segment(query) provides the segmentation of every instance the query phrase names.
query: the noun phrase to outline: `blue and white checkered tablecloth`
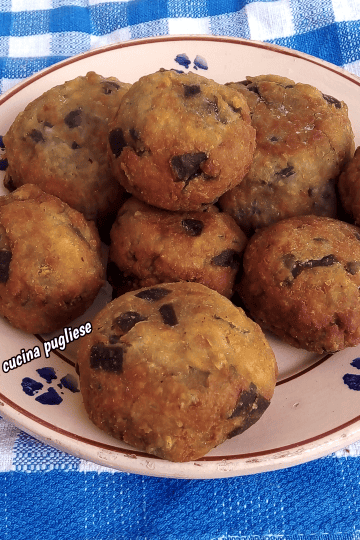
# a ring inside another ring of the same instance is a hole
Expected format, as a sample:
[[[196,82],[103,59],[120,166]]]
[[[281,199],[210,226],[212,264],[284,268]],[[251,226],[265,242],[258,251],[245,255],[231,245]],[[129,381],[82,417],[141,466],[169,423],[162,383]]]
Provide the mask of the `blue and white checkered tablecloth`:
[[[203,34],[233,36],[273,43],[308,53],[360,74],[360,5],[358,0],[183,0],[127,0],[119,1],[87,0],[0,0],[0,91],[3,92],[20,80],[43,68],[61,60],[96,47],[116,42],[152,36],[186,34]]]
[[[211,480],[180,480],[132,475],[104,468],[46,446],[0,418],[0,540],[197,540],[229,540],[274,538],[284,540],[347,540],[360,538],[360,443],[326,457],[288,469],[242,477]],[[0,94],[21,80],[47,66],[92,48],[116,42],[151,36],[186,34],[226,35],[273,43],[302,51],[328,61],[360,75],[360,0],[122,0],[0,0]]]

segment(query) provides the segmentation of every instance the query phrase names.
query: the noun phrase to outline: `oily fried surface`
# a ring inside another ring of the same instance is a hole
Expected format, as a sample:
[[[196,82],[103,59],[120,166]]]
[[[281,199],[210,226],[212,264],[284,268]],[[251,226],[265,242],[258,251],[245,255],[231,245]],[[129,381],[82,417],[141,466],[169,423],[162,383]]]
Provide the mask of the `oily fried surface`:
[[[231,217],[213,207],[207,211],[173,212],[155,208],[131,197],[121,208],[111,231],[110,259],[125,276],[129,276],[134,280],[133,288],[140,288],[165,282],[186,281],[196,281],[209,287],[228,297],[232,295],[235,277],[240,266],[242,253],[246,243],[246,237]],[[119,285],[114,278],[111,283],[116,289]]]
[[[331,218],[312,216],[300,216],[284,220],[257,232],[249,242],[244,254],[244,269],[240,287],[240,293],[252,316],[262,327],[270,330],[287,342],[295,346],[317,352],[334,352],[360,343],[360,228]]]
[[[139,449],[173,461],[186,461],[199,458],[226,439],[241,432],[259,419],[269,404],[275,387],[276,365],[274,356],[259,327],[227,299],[198,283],[168,283],[127,293],[108,304],[93,321],[93,332],[81,342],[78,357],[81,387],[85,407],[92,421],[103,430]]]
[[[338,186],[340,198],[343,206],[348,215],[353,219],[356,225],[360,225],[360,147],[357,148],[353,157],[348,163],[339,178]]]
[[[124,98],[114,121],[110,126],[109,151],[114,173],[122,185],[131,193],[144,202],[170,210],[197,210],[214,202],[223,193],[240,182],[249,168],[255,145],[255,132],[250,123],[249,111],[246,101],[239,92],[193,73],[179,74],[173,71],[162,71],[140,78],[131,88]]]
[[[83,213],[87,219],[97,220],[102,219],[115,208],[123,190],[113,176],[108,162],[107,151],[108,122],[114,117],[123,96],[131,85],[122,83],[115,78],[104,78],[90,71],[86,76],[81,76],[49,90],[29,104],[17,117],[4,138],[6,153],[9,165],[5,181],[5,186],[13,189],[27,183],[37,184],[44,191],[59,197],[72,207]]]
[[[44,193],[36,185],[28,184],[19,188],[11,194],[0,198],[0,312],[13,326],[32,333],[49,332],[62,327],[85,311],[92,303],[104,282],[104,270],[100,255],[100,240],[94,224],[86,221],[82,214],[74,210],[54,196]]]
[[[338,177],[342,169],[352,156],[354,151],[354,139],[346,104],[331,96],[324,95],[312,85],[296,83],[289,79],[272,75],[249,77],[241,83],[231,83],[230,87],[236,89],[246,98],[250,108],[253,127],[256,129],[256,148],[250,170],[240,185],[226,193],[220,200],[222,209],[232,215],[242,229],[250,234],[257,229],[291,216],[311,214],[336,218],[337,206],[335,186]]]

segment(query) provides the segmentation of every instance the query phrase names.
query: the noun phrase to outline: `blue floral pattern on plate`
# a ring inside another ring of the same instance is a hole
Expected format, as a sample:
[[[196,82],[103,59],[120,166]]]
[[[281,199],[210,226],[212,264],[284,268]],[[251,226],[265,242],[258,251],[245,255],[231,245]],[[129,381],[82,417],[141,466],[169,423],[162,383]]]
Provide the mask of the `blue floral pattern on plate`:
[[[195,70],[200,69],[206,70],[208,69],[208,65],[206,59],[198,55],[194,59],[193,63],[193,67]],[[176,62],[181,66],[185,67],[187,69],[190,67],[191,61],[189,57],[184,53],[180,53],[182,54],[178,54],[175,58],[175,62]]]
[[[346,373],[343,377],[344,382],[351,390],[360,391],[360,375],[358,374]],[[359,370],[360,370],[360,358],[358,357],[353,360],[350,364],[352,366]]]
[[[63,389],[66,389],[73,393],[79,392],[78,382],[75,376],[71,374],[68,374],[61,378],[57,385],[60,390],[56,390],[53,386],[49,386],[47,390],[36,397],[35,400],[40,403],[46,405],[59,405],[63,400],[60,394],[64,395]],[[33,397],[41,391],[44,387],[43,383],[29,377],[22,378],[21,386],[26,394]],[[58,378],[53,367],[45,367],[36,370],[40,378],[44,379],[47,384],[50,384]]]
[[[3,138],[4,137],[0,136],[0,171],[5,171],[8,165],[7,159],[5,158],[3,158],[3,156],[5,152],[5,147],[3,142]]]

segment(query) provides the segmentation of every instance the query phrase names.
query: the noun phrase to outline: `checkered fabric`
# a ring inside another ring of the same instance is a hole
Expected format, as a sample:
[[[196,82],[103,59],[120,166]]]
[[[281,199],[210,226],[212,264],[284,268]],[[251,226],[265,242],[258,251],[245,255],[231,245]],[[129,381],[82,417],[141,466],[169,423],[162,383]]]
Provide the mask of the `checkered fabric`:
[[[225,0],[126,0],[122,1],[68,0],[0,0],[0,92],[4,92],[18,81],[58,61],[93,48],[115,42],[160,35],[198,34],[225,35],[274,43],[308,53],[360,74],[360,0]]]
[[[335,454],[306,464],[287,469],[243,477],[209,480],[185,480],[148,477],[119,472],[99,466],[48,447],[4,421],[0,418],[0,540],[6,540],[259,540],[359,540],[360,536],[360,444],[355,444]]]
[[[58,451],[32,438],[0,417],[0,540],[239,540],[351,540],[360,539],[360,442],[325,458],[292,468],[250,476],[212,480],[180,480],[132,475],[108,469]],[[268,42],[299,50],[328,61],[360,75],[360,0],[122,0],[0,0],[0,94],[23,79],[54,63],[90,49],[115,42],[152,36],[190,34],[226,35]]]

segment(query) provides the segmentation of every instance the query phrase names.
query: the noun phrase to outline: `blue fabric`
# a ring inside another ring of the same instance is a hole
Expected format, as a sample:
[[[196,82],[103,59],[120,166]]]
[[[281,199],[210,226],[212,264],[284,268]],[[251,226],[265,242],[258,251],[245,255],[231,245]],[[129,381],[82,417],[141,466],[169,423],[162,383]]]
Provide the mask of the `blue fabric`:
[[[217,480],[178,480],[132,475],[100,467],[54,449],[36,440],[0,418],[0,540],[146,540],[247,540],[267,538],[286,540],[360,540],[360,443],[356,443],[337,453],[297,467],[250,476]],[[360,0],[138,0],[98,2],[93,0],[0,0],[0,94],[32,74],[59,61],[95,47],[126,39],[182,33],[192,33],[234,36],[282,45],[319,57],[360,75]]]
[[[328,457],[293,468],[244,477],[212,480],[191,480],[163,479],[121,473],[97,472],[80,473],[71,469],[65,472],[57,469],[45,473],[29,474],[10,472],[1,474],[0,509],[0,537],[19,540],[39,539],[112,540],[116,539],[186,540],[190,539],[213,540],[233,540],[277,537],[282,540],[325,539],[357,539],[360,535],[360,510],[357,504],[360,496],[359,480],[360,464],[358,459],[351,458],[339,459]]]
[[[182,28],[181,33],[186,33],[186,21],[198,22],[198,32],[193,31],[196,26],[191,25],[192,33],[206,33],[214,35],[225,35],[258,40],[290,47],[313,55],[359,74],[360,49],[359,42],[360,6],[358,0],[268,0],[260,2],[256,0],[197,0],[193,1],[167,0],[140,0],[100,2],[85,0],[38,0],[32,3],[21,0],[0,0],[0,91],[5,91],[13,84],[37,71],[61,60],[90,49],[94,45],[98,46],[112,42],[111,34],[125,31],[128,39],[175,33],[173,21],[181,20]],[[27,47],[35,47],[33,56]],[[33,38],[29,42],[24,38]]]

